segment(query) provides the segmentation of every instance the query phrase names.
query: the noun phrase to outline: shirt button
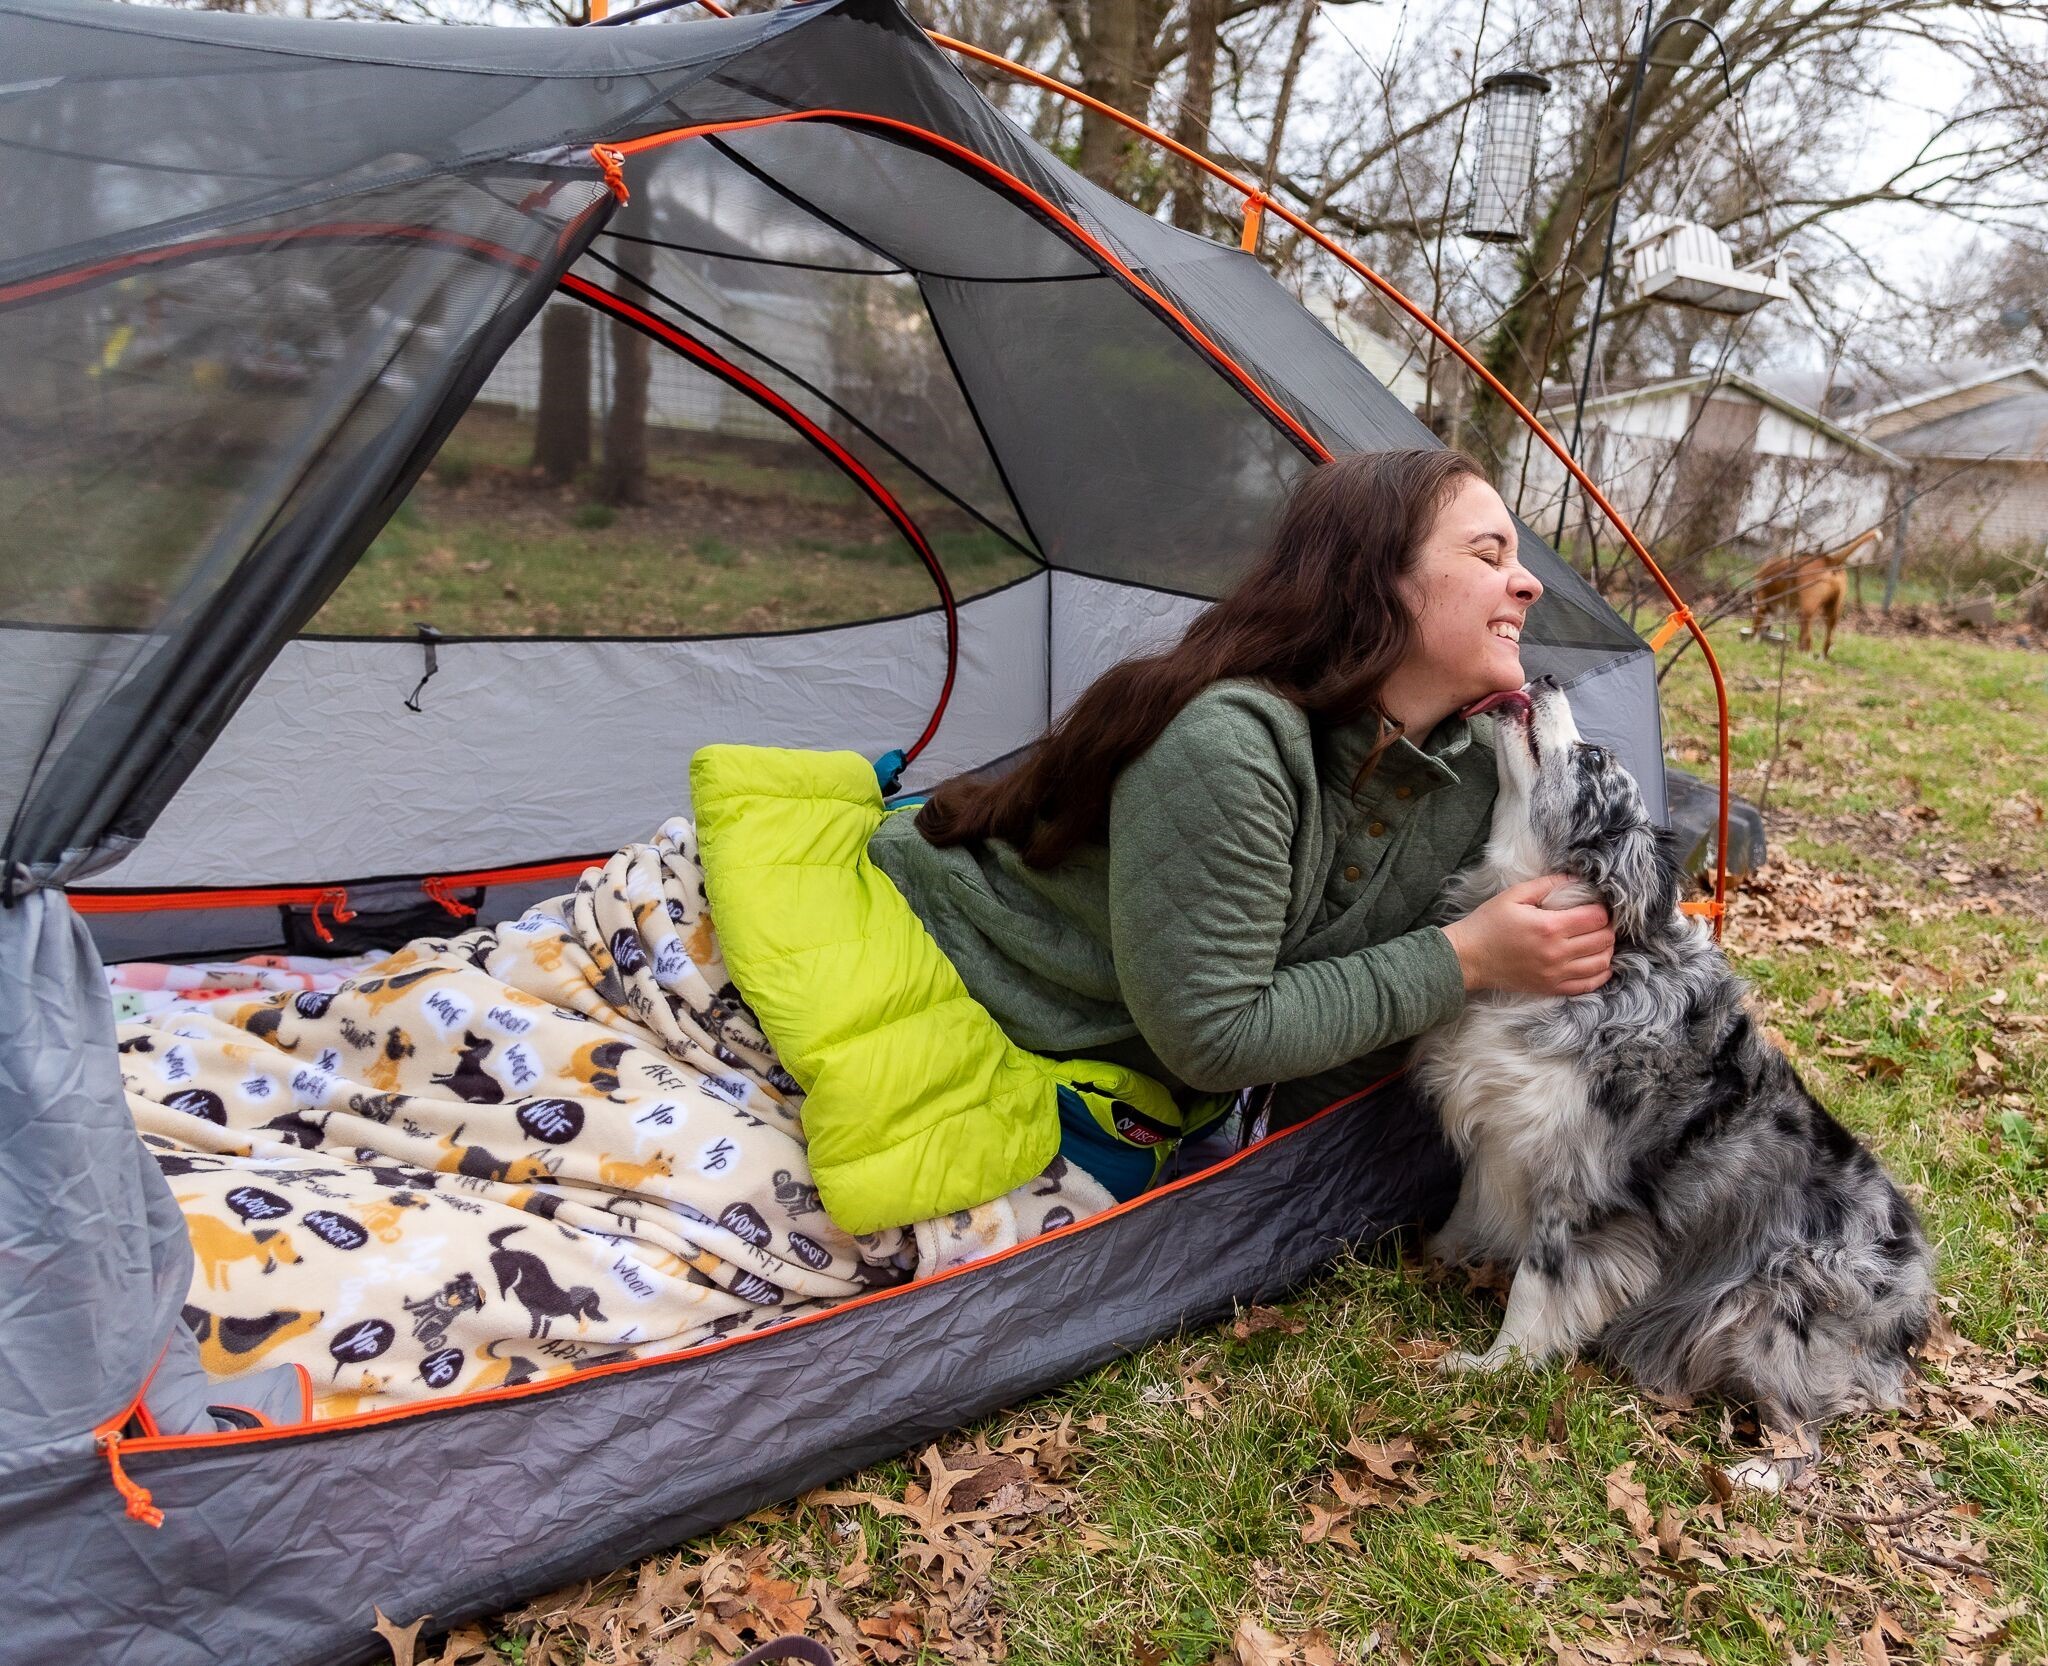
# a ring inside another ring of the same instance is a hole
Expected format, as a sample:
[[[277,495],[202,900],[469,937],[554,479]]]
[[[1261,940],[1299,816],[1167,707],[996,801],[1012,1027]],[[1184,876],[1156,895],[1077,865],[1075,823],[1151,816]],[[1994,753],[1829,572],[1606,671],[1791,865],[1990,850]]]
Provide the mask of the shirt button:
[[[1356,882],[1360,877],[1361,869],[1355,865],[1349,865],[1344,870],[1344,877],[1347,881]]]
[[[1367,829],[1369,835],[1376,838],[1382,836],[1386,831],[1384,823],[1374,820]]]
[[[1412,796],[1412,790],[1409,786],[1403,785],[1395,788],[1395,796],[1399,799],[1405,800]]]

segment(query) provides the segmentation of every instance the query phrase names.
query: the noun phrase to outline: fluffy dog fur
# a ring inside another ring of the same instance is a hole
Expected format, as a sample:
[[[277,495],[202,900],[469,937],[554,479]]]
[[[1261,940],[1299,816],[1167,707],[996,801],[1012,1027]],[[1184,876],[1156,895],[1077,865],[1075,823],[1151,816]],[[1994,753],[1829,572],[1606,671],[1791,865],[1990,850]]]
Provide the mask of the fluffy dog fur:
[[[1721,1394],[1756,1407],[1767,1425],[1811,1441],[1815,1424],[1850,1410],[1894,1405],[1933,1315],[1932,1258],[1913,1209],[1875,1160],[1816,1100],[1745,1009],[1744,989],[1702,926],[1678,912],[1679,878],[1648,818],[1636,783],[1607,750],[1581,741],[1562,692],[1539,685],[1527,709],[1499,713],[1500,798],[1483,863],[1453,880],[1446,917],[1459,917],[1506,887],[1553,872],[1573,876],[1545,905],[1564,908],[1595,897],[1607,906],[1618,937],[1611,980],[1596,992],[1568,999],[1487,992],[1418,1043],[1413,1072],[1466,1166],[1458,1204],[1429,1249],[1447,1262],[1502,1261],[1516,1269],[1504,1324],[1491,1348],[1445,1362],[1450,1369],[1498,1367],[1518,1355],[1537,1362],[1589,1347],[1657,1392]]]

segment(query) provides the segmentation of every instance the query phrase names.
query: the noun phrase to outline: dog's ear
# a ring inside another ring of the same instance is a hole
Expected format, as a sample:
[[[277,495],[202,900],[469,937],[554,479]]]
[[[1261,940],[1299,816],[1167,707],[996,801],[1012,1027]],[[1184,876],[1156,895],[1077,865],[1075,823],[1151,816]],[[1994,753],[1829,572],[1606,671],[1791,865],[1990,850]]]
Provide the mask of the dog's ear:
[[[1619,941],[1642,941],[1675,914],[1681,894],[1681,875],[1672,842],[1648,824],[1627,829],[1604,853],[1608,859],[1599,881]]]

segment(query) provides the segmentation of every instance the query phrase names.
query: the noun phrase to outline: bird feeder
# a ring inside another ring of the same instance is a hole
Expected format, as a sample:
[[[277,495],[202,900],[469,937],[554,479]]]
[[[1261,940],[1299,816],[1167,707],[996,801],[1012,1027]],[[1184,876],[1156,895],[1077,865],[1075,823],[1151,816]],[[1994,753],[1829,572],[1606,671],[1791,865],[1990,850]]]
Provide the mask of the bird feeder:
[[[1784,271],[1783,255],[1774,253],[1739,267],[1729,246],[1714,229],[1701,223],[1654,215],[1641,222],[1621,251],[1630,261],[1632,295],[1636,300],[1669,303],[1729,316],[1747,315],[1773,300],[1789,299],[1793,293]]]
[[[1473,175],[1473,193],[1463,229],[1464,236],[1491,243],[1515,243],[1524,240],[1528,200],[1533,180],[1542,103],[1552,84],[1542,75],[1526,70],[1513,70],[1488,77],[1480,86],[1482,124],[1478,156]]]

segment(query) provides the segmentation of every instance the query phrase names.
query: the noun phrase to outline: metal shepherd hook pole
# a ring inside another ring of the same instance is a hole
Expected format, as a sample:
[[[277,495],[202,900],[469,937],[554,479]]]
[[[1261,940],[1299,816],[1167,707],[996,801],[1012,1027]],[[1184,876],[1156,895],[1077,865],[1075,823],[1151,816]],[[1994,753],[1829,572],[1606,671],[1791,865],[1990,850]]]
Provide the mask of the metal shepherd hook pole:
[[[1715,43],[1728,97],[1733,100],[1734,92],[1725,43],[1714,26],[1703,19],[1689,14],[1668,19],[1652,28],[1650,0],[1644,0],[1644,31],[1635,63],[1615,187],[1609,207],[1602,260],[1597,279],[1593,308],[1588,324],[1584,359],[1576,393],[1569,453],[1577,459],[1582,436],[1583,415],[1597,353],[1597,341],[1619,222],[1622,192],[1625,188],[1642,86],[1653,46],[1667,31],[1688,24],[1705,30]],[[1568,478],[1561,492],[1557,527],[1552,542],[1561,552],[1571,493]]]

